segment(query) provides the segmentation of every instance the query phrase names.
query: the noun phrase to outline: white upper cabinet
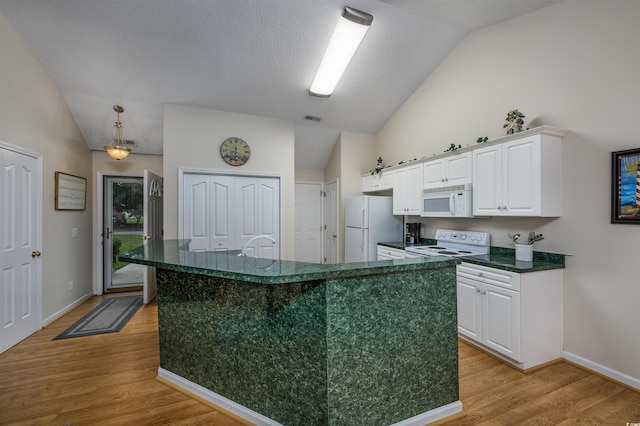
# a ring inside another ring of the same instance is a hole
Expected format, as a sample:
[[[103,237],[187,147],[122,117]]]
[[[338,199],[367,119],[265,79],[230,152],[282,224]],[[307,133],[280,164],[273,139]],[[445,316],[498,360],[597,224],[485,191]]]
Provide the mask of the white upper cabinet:
[[[419,163],[400,168],[395,170],[394,174],[393,195],[393,215],[420,215],[423,186],[423,163]]]
[[[383,171],[373,175],[366,176],[362,178],[362,193],[390,190],[393,188],[393,171]]]
[[[473,216],[540,216],[553,217],[562,216],[562,202],[561,137],[554,134],[537,133],[524,136],[478,149],[472,151],[473,187]]]
[[[426,161],[424,164],[424,189],[436,188],[446,186],[462,185],[471,182],[472,176],[472,159],[471,152],[465,152],[436,160]]]

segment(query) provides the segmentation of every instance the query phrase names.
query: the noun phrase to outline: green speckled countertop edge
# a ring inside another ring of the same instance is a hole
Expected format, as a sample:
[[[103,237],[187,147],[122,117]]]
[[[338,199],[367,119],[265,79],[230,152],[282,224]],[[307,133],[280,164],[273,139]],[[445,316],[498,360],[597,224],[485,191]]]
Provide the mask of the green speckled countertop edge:
[[[238,256],[239,251],[193,252],[188,250],[189,240],[156,240],[119,255],[118,259],[125,262],[157,267],[170,270],[263,284],[278,284],[326,279],[336,279],[354,276],[359,276],[450,267],[460,263],[458,259],[441,257],[404,259],[336,264],[324,264],[245,257]]]
[[[464,262],[475,264],[518,273],[523,273],[565,268],[565,255],[559,254],[535,251],[533,253],[533,262],[516,261],[515,256],[515,250],[510,248],[496,247],[491,246],[489,255],[477,256],[469,256],[462,258],[457,258]],[[418,245],[427,245],[436,244],[436,241],[431,239],[422,239],[420,244],[406,244],[403,242],[381,242],[380,245],[403,250],[407,247]]]

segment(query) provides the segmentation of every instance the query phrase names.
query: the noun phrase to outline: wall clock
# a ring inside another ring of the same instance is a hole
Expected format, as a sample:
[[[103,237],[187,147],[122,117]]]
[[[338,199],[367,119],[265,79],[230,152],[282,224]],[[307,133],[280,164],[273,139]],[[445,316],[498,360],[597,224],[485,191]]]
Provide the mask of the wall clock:
[[[246,163],[250,157],[250,147],[243,139],[236,137],[232,137],[227,139],[221,144],[220,153],[225,162],[233,166],[240,166]]]

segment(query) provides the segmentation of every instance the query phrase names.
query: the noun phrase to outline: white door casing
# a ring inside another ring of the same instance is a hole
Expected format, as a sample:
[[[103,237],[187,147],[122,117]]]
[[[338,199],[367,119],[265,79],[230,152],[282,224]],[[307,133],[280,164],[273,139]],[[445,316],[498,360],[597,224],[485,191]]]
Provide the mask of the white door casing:
[[[0,142],[0,162],[2,166],[0,173],[0,198],[1,202],[0,239],[2,254],[0,261],[0,354],[38,330],[42,327],[42,300],[41,275],[42,263],[40,250],[42,229],[42,160],[40,156]]]
[[[322,247],[322,236],[323,218],[322,202],[323,184],[316,182],[301,182],[295,184],[295,260],[300,261],[316,263],[322,263],[323,258]]]
[[[325,256],[324,263],[334,264],[339,262],[339,258],[338,242],[339,238],[339,227],[338,212],[339,206],[338,202],[339,198],[337,181],[326,183],[325,184],[324,210],[325,224],[324,234],[325,248]]]
[[[143,214],[144,220],[143,224],[144,246],[151,240],[161,240],[163,235],[163,203],[162,194],[163,188],[162,181],[162,177],[147,170],[144,170],[144,191]],[[143,272],[143,303],[147,304],[156,297],[157,293],[156,272],[156,267],[146,266]]]

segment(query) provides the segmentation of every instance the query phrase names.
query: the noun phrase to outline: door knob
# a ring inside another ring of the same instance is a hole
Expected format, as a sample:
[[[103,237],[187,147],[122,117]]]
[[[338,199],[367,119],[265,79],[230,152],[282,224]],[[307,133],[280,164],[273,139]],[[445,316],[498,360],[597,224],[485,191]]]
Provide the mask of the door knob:
[[[32,258],[39,257],[41,256],[41,252],[37,251],[33,251],[31,254]]]
[[[337,238],[337,234],[333,234],[332,237],[333,238],[335,238],[333,239]]]

